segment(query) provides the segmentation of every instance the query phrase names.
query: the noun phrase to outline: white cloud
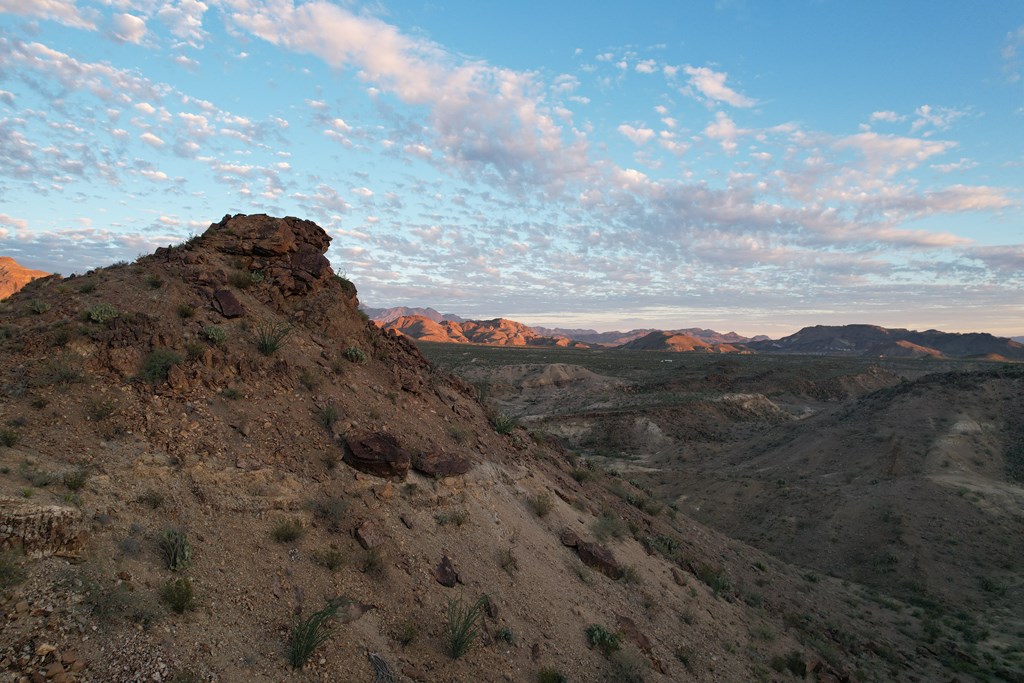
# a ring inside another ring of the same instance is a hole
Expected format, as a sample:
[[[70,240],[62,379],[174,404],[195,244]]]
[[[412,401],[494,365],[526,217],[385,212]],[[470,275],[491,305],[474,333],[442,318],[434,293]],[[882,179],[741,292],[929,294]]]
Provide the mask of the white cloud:
[[[881,121],[891,123],[900,122],[906,119],[906,116],[900,115],[893,111],[887,110],[882,111],[876,111],[871,114],[870,121],[873,122]]]
[[[165,144],[164,140],[153,134],[149,132],[146,132],[140,135],[140,140],[151,146],[155,148],[162,148]]]
[[[948,129],[952,123],[966,115],[966,112],[944,107],[933,107],[929,105],[923,105],[914,110],[917,117],[911,125],[911,132],[917,132],[921,129],[930,126],[940,130]]]
[[[137,44],[141,42],[147,31],[145,19],[129,14],[115,14],[112,19],[112,34],[115,39],[121,42],[125,42]]]
[[[655,60],[651,59],[643,60],[637,63],[634,70],[639,73],[650,74],[655,73],[657,69]]]
[[[709,138],[719,140],[722,148],[727,154],[735,154],[737,147],[737,138],[744,132],[739,129],[731,118],[723,112],[716,112],[716,116],[715,121],[708,124],[703,133]]]
[[[22,230],[26,229],[29,223],[25,220],[12,217],[5,213],[0,213],[0,225],[7,225]]]
[[[15,103],[15,98],[14,94],[8,91],[4,90],[0,90],[0,101],[8,105],[13,107]]]
[[[948,141],[932,141],[915,138],[884,135],[872,132],[866,132],[840,138],[833,146],[839,150],[851,149],[861,153],[870,171],[891,175],[899,171],[913,169],[920,163],[935,155],[943,153],[957,145]]]
[[[96,27],[91,12],[85,15],[76,5],[75,0],[0,0],[0,12],[30,17],[52,20],[71,27],[82,29],[95,30]]]
[[[172,34],[194,46],[198,46],[203,40],[205,35],[202,29],[203,16],[208,9],[206,3],[196,0],[179,0],[177,4],[167,3],[157,12],[156,18],[167,26]]]
[[[619,133],[626,137],[637,146],[644,145],[654,137],[655,133],[651,128],[636,128],[627,124],[621,124],[617,129]]]
[[[368,188],[364,187],[359,187],[351,189],[353,193],[365,198],[373,197],[374,192]]]
[[[683,68],[690,77],[689,84],[705,97],[713,102],[724,102],[735,107],[744,108],[753,107],[757,101],[739,93],[725,85],[728,74],[724,72],[716,72],[706,67],[697,67],[687,66]]]

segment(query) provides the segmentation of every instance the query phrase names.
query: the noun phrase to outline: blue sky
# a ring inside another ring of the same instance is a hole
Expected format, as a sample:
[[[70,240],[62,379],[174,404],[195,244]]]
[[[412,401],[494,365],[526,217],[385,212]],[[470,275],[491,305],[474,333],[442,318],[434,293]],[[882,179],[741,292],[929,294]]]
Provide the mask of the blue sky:
[[[607,328],[700,326],[778,336],[808,325],[866,322],[895,327],[1024,334],[1024,7],[1021,3],[746,1],[648,3],[308,2],[293,0],[0,0],[0,251],[31,267],[69,274],[133,257],[201,231],[228,212],[295,215],[315,220],[332,235],[331,263],[355,281],[366,305],[427,305],[469,317],[506,316],[537,325]]]

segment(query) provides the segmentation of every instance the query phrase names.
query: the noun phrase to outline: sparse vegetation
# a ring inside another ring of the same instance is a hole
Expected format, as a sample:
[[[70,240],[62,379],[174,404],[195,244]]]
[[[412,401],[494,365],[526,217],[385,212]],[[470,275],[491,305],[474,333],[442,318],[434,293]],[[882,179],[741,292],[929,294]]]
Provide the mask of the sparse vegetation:
[[[302,669],[314,651],[320,646],[328,641],[330,637],[329,621],[333,618],[337,610],[336,605],[328,604],[327,606],[303,620],[299,620],[292,628],[288,649],[288,662],[295,669]]]
[[[314,559],[317,564],[333,572],[338,570],[344,565],[345,557],[339,550],[332,548],[328,548],[314,554]]]
[[[29,305],[29,309],[35,314],[40,315],[45,313],[50,310],[51,307],[49,303],[39,299],[36,299],[31,301]]]
[[[150,509],[155,510],[161,507],[164,501],[164,495],[155,489],[148,489],[139,496],[138,501]]]
[[[181,614],[188,610],[193,609],[194,605],[194,593],[191,581],[186,577],[177,577],[169,580],[165,583],[160,592],[160,598],[166,605],[176,613]]]
[[[395,639],[404,647],[412,644],[418,637],[420,633],[420,627],[418,623],[409,619],[400,624],[395,633]]]
[[[181,530],[166,530],[161,535],[159,542],[159,548],[167,568],[173,571],[180,571],[187,567],[191,560],[192,549],[185,532]]]
[[[355,346],[350,346],[344,353],[345,358],[350,362],[362,364],[367,362],[368,358],[366,353],[361,349]]]
[[[113,306],[106,303],[101,303],[93,305],[88,311],[87,314],[88,319],[95,323],[103,325],[108,325],[114,320],[119,317],[119,311]]]
[[[290,543],[299,539],[303,534],[303,529],[301,524],[298,520],[292,519],[286,519],[277,523],[272,530],[271,535],[274,540],[279,543]]]
[[[539,671],[536,679],[537,683],[568,683],[568,679],[562,672],[555,668],[551,667],[542,667]]]
[[[286,338],[292,330],[292,327],[281,323],[265,323],[255,325],[253,331],[253,338],[255,346],[260,353],[265,356],[272,356],[283,347]]]
[[[3,591],[19,583],[25,579],[26,574],[18,561],[17,556],[13,551],[2,551],[0,554],[0,591]]]
[[[64,485],[71,491],[78,491],[82,489],[87,481],[89,475],[88,468],[82,467],[64,475],[63,480]]]
[[[434,518],[437,524],[441,526],[453,525],[457,526],[461,526],[469,520],[470,515],[467,509],[461,508],[442,513],[435,513]]]
[[[515,419],[503,413],[497,413],[492,419],[492,425],[497,433],[505,435],[512,433],[518,424]]]
[[[197,308],[192,303],[182,303],[178,305],[176,310],[178,317],[184,320],[194,317]]]
[[[607,658],[617,651],[621,648],[621,635],[610,631],[600,624],[592,624],[586,628],[585,632],[588,644],[591,648],[596,648]]]
[[[333,426],[339,418],[339,412],[336,406],[331,402],[320,407],[317,413],[317,418],[322,427],[329,433],[332,432]]]
[[[0,446],[8,447],[9,448],[15,446],[18,442],[20,438],[20,435],[18,431],[11,428],[5,427],[0,429]]]
[[[363,572],[376,579],[381,580],[387,578],[388,574],[387,565],[383,553],[379,547],[373,547],[367,550]]]
[[[85,401],[85,414],[87,419],[96,422],[100,422],[106,420],[116,412],[118,405],[114,400],[108,398],[92,397]]]
[[[226,329],[220,326],[214,325],[209,325],[204,327],[201,334],[209,343],[218,346],[223,346],[227,340],[228,336],[228,333]]]
[[[627,528],[622,519],[609,512],[604,512],[591,523],[591,529],[597,539],[601,542],[605,542],[612,539],[620,539],[625,537]]]
[[[461,598],[453,598],[448,601],[446,633],[447,654],[453,659],[458,659],[467,652],[479,634],[479,627],[478,622],[486,606],[487,596],[483,596],[471,605],[464,605]]]
[[[551,495],[546,492],[542,492],[532,495],[527,498],[527,503],[536,516],[540,518],[544,518],[549,514],[553,507],[553,501]]]
[[[233,271],[228,278],[228,283],[232,286],[242,290],[247,289],[255,285],[262,283],[264,279],[262,272],[258,271]]]
[[[611,679],[618,683],[643,683],[645,673],[649,667],[647,661],[636,649],[630,648],[614,652],[609,658],[611,666]]]
[[[144,358],[140,373],[141,379],[151,384],[156,384],[167,380],[170,369],[182,361],[181,356],[172,350],[164,348],[155,349]]]

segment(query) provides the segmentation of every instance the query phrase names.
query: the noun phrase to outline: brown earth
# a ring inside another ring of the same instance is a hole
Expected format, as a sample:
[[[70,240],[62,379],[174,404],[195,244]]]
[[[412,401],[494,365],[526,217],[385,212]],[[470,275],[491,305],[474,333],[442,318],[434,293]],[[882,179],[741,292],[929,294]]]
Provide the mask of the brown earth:
[[[459,322],[448,320],[436,321],[419,315],[397,317],[396,319],[380,324],[383,329],[398,332],[413,339],[431,342],[509,346],[544,346],[567,347],[586,347],[586,345],[563,337],[547,337],[539,334],[529,327],[518,322],[502,318],[482,321],[470,320]]]
[[[0,300],[5,299],[22,288],[31,281],[48,276],[50,274],[43,271],[29,269],[22,266],[11,257],[0,257]]]
[[[432,366],[405,337],[380,330],[359,314],[353,284],[333,274],[324,256],[330,238],[310,221],[254,216],[227,217],[188,243],[81,276],[38,280],[0,306],[0,549],[0,675],[16,681],[533,681],[546,666],[573,681],[788,681],[952,680],[948,665],[907,634],[923,627],[913,608],[896,601],[866,610],[865,589],[826,577],[811,585],[790,566],[656,503],[644,489],[486,411],[473,386]],[[328,606],[326,641],[299,671],[288,665],[294,626]],[[447,655],[449,612],[460,603],[479,605],[478,637],[460,659]],[[534,391],[590,383],[618,391],[614,385],[564,367],[534,377]],[[622,653],[608,658],[588,645],[587,629],[595,624],[622,642]],[[193,590],[192,608],[173,612],[173,591]]]

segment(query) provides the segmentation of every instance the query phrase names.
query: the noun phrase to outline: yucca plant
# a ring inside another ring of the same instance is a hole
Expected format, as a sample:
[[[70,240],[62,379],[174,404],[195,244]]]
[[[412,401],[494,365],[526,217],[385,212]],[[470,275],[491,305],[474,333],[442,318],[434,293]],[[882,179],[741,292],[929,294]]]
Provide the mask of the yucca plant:
[[[285,339],[292,329],[290,326],[284,324],[262,323],[254,326],[253,339],[258,351],[265,356],[271,356],[279,350],[283,345]]]
[[[316,649],[330,638],[328,622],[336,614],[337,606],[329,603],[325,608],[296,623],[292,628],[288,652],[288,660],[293,668],[300,669],[304,667],[309,658]]]
[[[184,531],[176,530],[167,530],[161,535],[159,546],[167,567],[173,571],[183,570],[189,563],[191,559],[191,548]]]
[[[449,656],[453,659],[457,659],[467,652],[479,633],[478,621],[487,604],[487,596],[482,596],[476,602],[468,606],[463,605],[461,598],[449,600],[447,614],[447,649]]]

